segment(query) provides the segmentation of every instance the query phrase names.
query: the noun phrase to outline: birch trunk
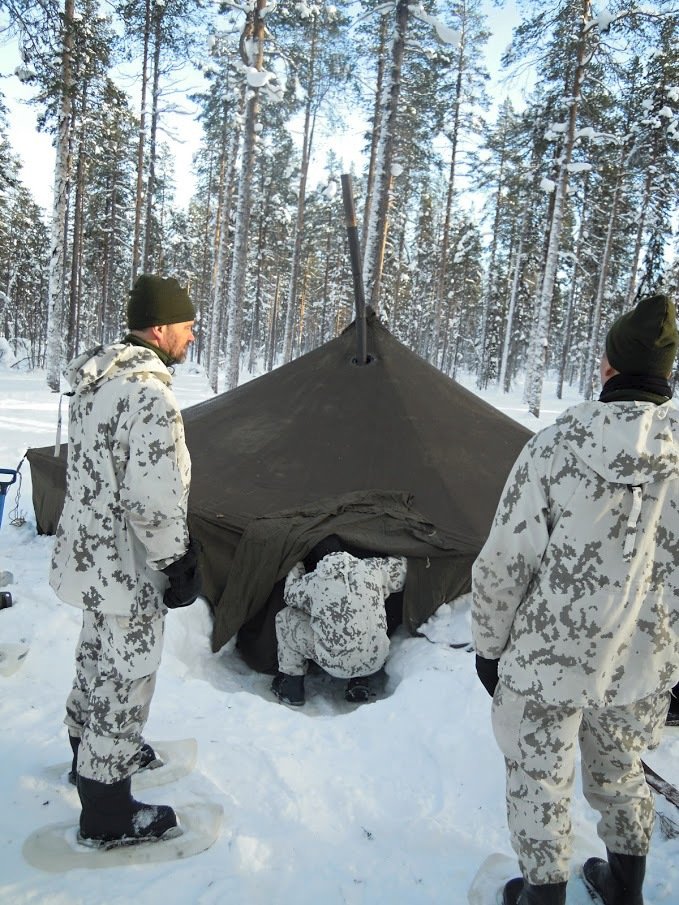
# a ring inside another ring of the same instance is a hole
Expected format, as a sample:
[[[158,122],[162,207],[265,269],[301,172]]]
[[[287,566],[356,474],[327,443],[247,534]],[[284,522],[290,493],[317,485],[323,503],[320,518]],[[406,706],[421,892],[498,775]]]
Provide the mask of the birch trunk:
[[[63,28],[61,69],[62,81],[56,143],[56,154],[54,178],[54,188],[51,225],[46,356],[47,383],[52,392],[58,392],[60,387],[60,374],[63,355],[63,336],[65,273],[65,261],[67,234],[66,223],[71,172],[70,131],[72,107],[73,73],[72,66],[74,0],[65,0]]]

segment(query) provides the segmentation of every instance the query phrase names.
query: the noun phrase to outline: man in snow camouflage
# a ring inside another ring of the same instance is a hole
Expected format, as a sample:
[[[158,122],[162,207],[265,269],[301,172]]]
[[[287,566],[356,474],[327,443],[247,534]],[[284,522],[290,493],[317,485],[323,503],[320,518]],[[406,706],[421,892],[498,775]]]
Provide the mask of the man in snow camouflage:
[[[302,562],[296,564],[286,578],[284,595],[286,606],[276,616],[279,674],[273,679],[272,690],[281,701],[293,705],[304,705],[304,681],[308,660],[312,660],[334,677],[350,679],[344,696],[349,702],[359,703],[369,698],[369,677],[384,666],[389,650],[385,601],[390,594],[402,590],[405,584],[407,563],[404,557],[379,557],[359,558],[343,550],[340,539],[332,534],[312,550],[312,571],[306,572]]]
[[[675,307],[663,294],[645,297],[611,326],[601,364],[602,391],[599,401],[576,405],[527,443],[507,481],[489,537],[474,566],[472,624],[479,677],[493,697],[493,730],[506,761],[508,825],[523,875],[504,886],[504,905],[562,905],[565,901],[571,846],[570,806],[576,751],[579,742],[584,795],[600,815],[597,832],[607,848],[607,859],[591,858],[584,866],[585,881],[606,905],[639,905],[654,816],[653,798],[643,775],[642,752],[658,744],[668,710],[670,690],[679,678],[679,415],[670,405],[671,389],[669,382],[678,342]]]
[[[131,797],[131,774],[155,763],[155,752],[142,738],[160,661],[166,608],[192,604],[200,591],[196,555],[188,535],[187,517],[190,465],[181,415],[171,388],[170,365],[184,360],[191,341],[195,311],[187,293],[175,280],[143,274],[131,289],[128,307],[129,334],[120,342],[83,353],[69,364],[64,375],[72,388],[66,497],[55,541],[49,582],[62,600],[83,609],[83,624],[76,651],[76,675],[66,706],[66,722],[73,752],[72,780],[76,783],[81,802],[80,837],[87,844],[100,845],[160,838],[180,833],[173,808],[140,804]]]

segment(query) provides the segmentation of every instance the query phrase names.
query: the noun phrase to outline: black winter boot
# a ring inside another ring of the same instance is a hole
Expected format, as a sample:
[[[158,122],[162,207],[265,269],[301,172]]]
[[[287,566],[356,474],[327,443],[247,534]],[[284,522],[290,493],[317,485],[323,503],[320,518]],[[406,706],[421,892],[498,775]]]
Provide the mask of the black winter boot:
[[[541,885],[533,885],[526,883],[522,877],[510,880],[505,886],[503,892],[503,905],[565,905],[567,882]]]
[[[142,742],[138,758],[138,764],[137,771],[141,771],[147,769],[154,769],[163,766],[164,762],[156,754],[152,746],[145,742]],[[69,740],[73,754],[71,769],[68,774],[68,780],[72,785],[76,785],[77,771],[77,760],[78,752],[81,741],[80,737],[77,737],[69,735]]]
[[[294,676],[278,672],[272,681],[271,689],[275,696],[282,702],[294,706],[301,706],[305,703],[304,680],[304,675]]]
[[[679,684],[672,689],[671,694],[670,704],[666,720],[668,726],[679,726]]]
[[[173,809],[169,806],[144,804],[133,799],[131,793],[131,777],[111,784],[102,783],[77,775],[77,788],[82,808],[78,841],[86,846],[98,848],[109,848],[143,842],[174,838],[182,833]]]
[[[348,682],[345,692],[345,700],[350,703],[363,703],[369,700],[371,691],[369,677],[352,677]]]
[[[68,774],[68,780],[72,785],[76,785],[77,771],[77,757],[81,739],[77,737],[69,735],[69,741],[73,754],[71,768]]]
[[[164,765],[164,763],[162,759],[158,757],[151,745],[143,741],[139,752],[137,772],[138,772],[148,769],[156,769]]]
[[[583,867],[583,874],[587,887],[599,896],[604,905],[643,905],[642,889],[645,873],[646,857],[611,852],[607,849],[607,862],[599,858],[589,858]]]

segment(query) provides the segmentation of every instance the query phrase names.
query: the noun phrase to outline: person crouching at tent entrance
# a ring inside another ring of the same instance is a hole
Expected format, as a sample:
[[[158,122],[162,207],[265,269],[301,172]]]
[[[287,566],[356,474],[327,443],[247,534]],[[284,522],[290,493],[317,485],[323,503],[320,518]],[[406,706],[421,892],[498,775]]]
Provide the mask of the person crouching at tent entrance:
[[[186,290],[174,279],[142,274],[131,291],[128,306],[129,333],[122,341],[83,353],[68,365],[65,375],[73,390],[69,414],[69,439],[66,498],[57,530],[49,582],[60,599],[83,610],[82,628],[76,651],[76,675],[66,705],[66,723],[73,755],[71,779],[76,785],[81,804],[79,841],[93,848],[173,837],[181,832],[174,810],[169,806],[144,804],[131,797],[131,777],[137,770],[157,765],[154,751],[142,738],[160,662],[167,609],[191,604],[201,591],[196,553],[188,535],[187,508],[191,469],[181,414],[171,387],[171,365],[183,361],[193,338],[195,311]]]
[[[344,697],[354,704],[367,700],[369,693],[368,677],[383,667],[389,651],[385,602],[388,596],[404,588],[408,561],[402,557],[380,557],[358,558],[341,549],[339,538],[331,535],[311,552],[318,561],[312,571],[306,572],[302,561],[296,564],[286,578],[284,596],[286,605],[276,616],[279,671],[272,683],[272,690],[281,702],[300,707],[305,702],[304,683],[308,660],[313,660],[333,677],[350,679]]]
[[[633,310],[620,316],[609,329],[600,368],[602,390],[599,400],[575,405],[528,441],[509,476],[489,536],[473,567],[472,627],[478,676],[493,698],[492,719],[495,738],[505,758],[507,815],[512,845],[517,854],[522,874],[505,885],[502,905],[564,905],[573,835],[570,814],[576,755],[580,749],[583,795],[600,816],[596,831],[606,847],[606,859],[592,857],[582,867],[585,883],[604,905],[643,905],[642,885],[655,816],[653,795],[645,779],[641,755],[661,742],[672,689],[679,678],[679,506],[679,413],[671,404],[672,389],[669,382],[679,343],[674,303],[661,294],[643,297]]]

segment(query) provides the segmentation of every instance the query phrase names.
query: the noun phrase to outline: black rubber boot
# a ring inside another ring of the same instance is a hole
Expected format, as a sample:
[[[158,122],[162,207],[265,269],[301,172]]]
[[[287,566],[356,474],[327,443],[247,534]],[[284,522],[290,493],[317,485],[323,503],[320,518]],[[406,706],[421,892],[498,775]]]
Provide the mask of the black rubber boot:
[[[151,745],[143,741],[139,752],[138,765],[138,772],[148,769],[156,769],[164,765],[164,763],[162,759],[158,757]]]
[[[354,677],[349,680],[345,692],[345,700],[350,703],[363,703],[369,700],[371,691],[369,677]]]
[[[68,774],[68,780],[72,785],[76,785],[77,771],[77,757],[80,744],[80,737],[77,737],[69,735],[69,741],[73,754],[71,768]]]
[[[643,905],[642,889],[645,873],[646,857],[616,853],[607,850],[607,861],[599,858],[589,858],[583,867],[583,874],[587,887],[599,896],[604,905]]]
[[[90,847],[107,848],[173,838],[182,834],[174,810],[167,805],[150,805],[136,801],[131,794],[131,777],[111,784],[102,783],[77,775],[77,788],[82,808],[78,841]]]
[[[164,762],[157,756],[152,746],[143,741],[139,754],[139,758],[137,771],[141,771],[145,769],[155,769],[163,765]],[[68,774],[68,780],[72,785],[76,785],[77,771],[77,760],[78,752],[81,741],[80,737],[77,737],[69,735],[69,740],[73,754],[71,769]]]
[[[671,699],[666,721],[668,726],[679,726],[679,683],[671,690]]]
[[[510,880],[505,886],[503,892],[503,905],[565,905],[567,882],[539,885],[527,884],[522,877]]]
[[[272,693],[282,702],[294,706],[301,706],[305,703],[304,680],[304,675],[296,676],[289,675],[279,672],[274,678],[271,687]]]

